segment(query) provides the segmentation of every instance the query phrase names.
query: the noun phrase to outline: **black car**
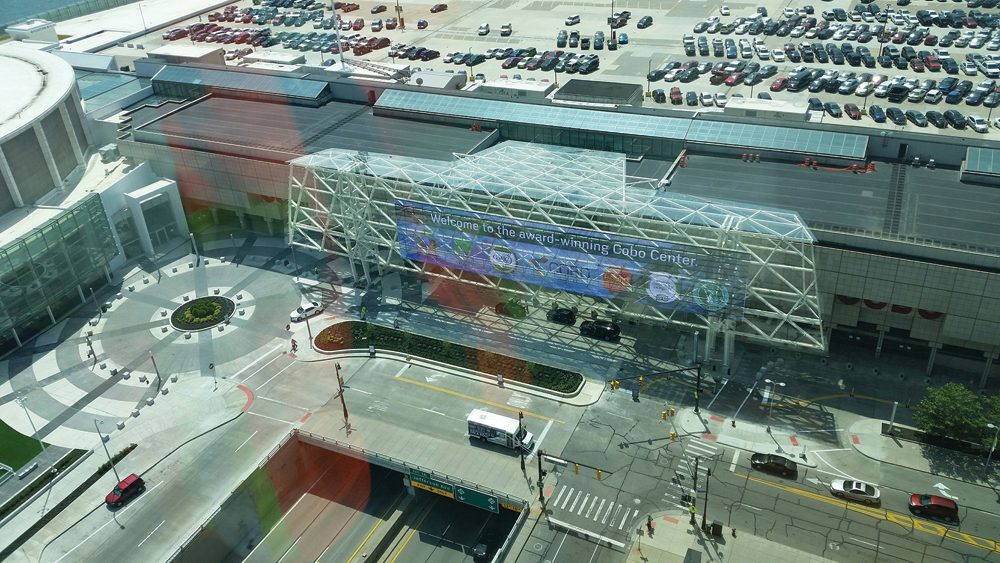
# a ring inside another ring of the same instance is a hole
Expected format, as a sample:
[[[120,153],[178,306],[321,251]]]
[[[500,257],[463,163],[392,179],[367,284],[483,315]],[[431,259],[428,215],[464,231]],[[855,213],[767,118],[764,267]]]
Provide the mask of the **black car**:
[[[652,16],[644,16],[637,22],[637,26],[640,30],[646,28],[652,25],[653,21]]]
[[[956,110],[949,110],[944,112],[944,117],[950,125],[956,129],[965,129],[967,122],[965,116]]]
[[[838,118],[842,117],[843,113],[841,107],[835,102],[826,102],[824,105],[824,109],[831,117]]]
[[[919,127],[926,127],[928,124],[928,120],[922,112],[916,110],[910,109],[905,112],[905,117],[915,125]]]
[[[785,457],[773,454],[756,453],[751,456],[751,467],[754,469],[781,475],[785,477],[793,477],[797,475],[797,464],[793,461]]]
[[[689,91],[685,94],[686,101],[687,106],[699,106],[699,101],[697,93]]]
[[[902,126],[906,124],[906,119],[903,111],[896,107],[891,107],[886,110],[886,114],[889,120],[891,120],[894,124]]]
[[[809,98],[808,103],[808,109],[811,111],[823,111],[824,107],[822,101],[818,98]]]
[[[620,328],[618,324],[609,321],[601,320],[595,321],[584,321],[580,326],[580,334],[588,337],[613,342],[620,340]]]
[[[549,321],[569,326],[573,326],[576,321],[576,315],[572,309],[564,308],[555,308],[547,312],[546,316]]]
[[[664,103],[666,100],[666,93],[661,89],[657,89],[652,91],[652,98],[654,102],[660,103]]]
[[[942,113],[934,110],[926,112],[925,116],[928,121],[934,125],[939,128],[947,128],[947,122]]]

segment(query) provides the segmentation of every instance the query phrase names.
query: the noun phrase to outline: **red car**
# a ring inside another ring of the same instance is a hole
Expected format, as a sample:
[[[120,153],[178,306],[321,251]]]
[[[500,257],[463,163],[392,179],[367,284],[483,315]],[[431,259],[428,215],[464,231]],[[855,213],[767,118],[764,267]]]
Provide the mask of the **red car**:
[[[931,495],[911,494],[909,501],[909,509],[913,514],[935,519],[942,519],[953,524],[958,524],[959,520],[958,513],[958,506],[953,500],[935,495]]]
[[[723,83],[728,80],[729,74],[723,73],[721,74],[713,74],[709,80],[710,84],[714,85],[718,85]]]
[[[859,108],[855,103],[849,103],[844,105],[844,112],[852,119],[857,120],[861,120],[861,112]]]
[[[106,495],[106,504],[112,507],[119,507],[127,502],[135,496],[146,490],[144,479],[133,473],[124,478],[111,492]]]
[[[504,61],[500,66],[504,69],[508,69],[513,68],[517,66],[521,59],[520,57],[510,57]]]
[[[788,79],[787,77],[781,77],[776,80],[771,84],[770,89],[771,91],[776,92],[784,90],[787,87]]]
[[[675,105],[679,105],[683,103],[683,96],[681,91],[679,87],[672,87],[669,92],[669,96],[671,103]]]
[[[726,79],[724,83],[728,86],[733,86],[738,85],[743,82],[743,81],[747,73],[739,72],[735,72]]]
[[[362,18],[357,18],[353,23],[352,28],[354,31],[358,31],[363,29],[365,25],[364,19]]]

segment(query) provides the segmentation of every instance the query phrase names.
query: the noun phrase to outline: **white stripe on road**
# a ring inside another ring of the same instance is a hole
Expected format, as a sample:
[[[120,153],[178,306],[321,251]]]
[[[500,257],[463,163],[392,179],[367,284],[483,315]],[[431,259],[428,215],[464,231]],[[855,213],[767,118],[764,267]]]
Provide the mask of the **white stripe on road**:
[[[264,415],[250,411],[248,411],[244,414],[247,414],[263,418],[268,419],[285,424],[294,424],[294,421],[288,421]]]
[[[241,445],[234,450],[234,454],[236,452],[249,442],[259,431],[254,431]]]
[[[734,473],[737,466],[738,459],[740,451],[738,450],[734,450],[734,452],[731,464],[729,470]]]
[[[156,528],[147,535],[137,546],[137,547],[141,547],[161,526],[165,523],[165,520],[160,522],[160,524],[156,526]]]
[[[578,515],[582,515],[584,508],[586,508],[587,502],[590,498],[590,493],[587,493],[583,500],[583,502],[581,503],[579,511],[577,513]],[[571,510],[572,512],[572,507]]]
[[[409,366],[409,364],[407,364],[403,366],[393,375],[393,378],[398,378]]]
[[[612,510],[616,503],[612,502],[613,503],[610,503],[606,512],[602,520],[601,521],[602,524],[606,524],[608,520],[608,518]]]
[[[553,505],[558,505],[560,500],[562,496],[565,492],[568,486],[564,485],[563,485],[556,498],[554,501]]]
[[[148,490],[148,492],[140,497],[135,501],[121,509],[112,515],[112,519],[106,522],[80,542],[60,557],[55,563],[58,563],[64,559],[110,524],[116,521],[116,517],[122,514],[133,507],[138,506],[142,504],[142,499],[149,497],[150,493],[166,481],[161,481]]]
[[[255,359],[255,360],[233,375],[233,378],[239,377],[242,373],[270,354],[284,347],[284,345],[282,344],[273,348],[269,351]],[[272,360],[255,371],[246,378],[240,381],[240,383],[244,383],[251,377],[281,357],[280,355],[274,357]]]
[[[607,500],[603,498],[602,497],[601,502],[594,515],[593,521],[594,519],[595,523],[599,517],[604,506],[606,501]],[[588,515],[589,517],[589,512]]]
[[[625,523],[628,518],[628,509],[626,509],[620,524],[618,527],[619,530],[622,530]],[[638,510],[636,509],[633,514],[633,518],[638,514]]]
[[[611,518],[611,521],[609,525],[613,526],[613,522],[617,519],[618,514],[620,511],[624,506],[625,505],[618,504],[616,507],[614,512]]]
[[[585,518],[590,518],[590,516],[596,504],[597,500],[596,494],[592,500],[591,504],[586,513]]]
[[[280,370],[270,378],[262,384],[254,389],[254,391],[258,391],[269,383],[285,371],[294,365],[294,363],[290,363],[290,364]]]
[[[550,429],[554,421],[550,419],[546,424],[543,430],[537,438],[535,442],[535,447],[531,453],[527,456],[526,460],[531,461],[536,454],[540,449],[542,443]]]
[[[578,491],[577,494],[572,503],[569,510],[571,512],[573,512],[577,503],[582,495],[582,491]]]
[[[847,538],[856,542],[870,546],[877,549],[879,547],[875,544],[852,537]]]

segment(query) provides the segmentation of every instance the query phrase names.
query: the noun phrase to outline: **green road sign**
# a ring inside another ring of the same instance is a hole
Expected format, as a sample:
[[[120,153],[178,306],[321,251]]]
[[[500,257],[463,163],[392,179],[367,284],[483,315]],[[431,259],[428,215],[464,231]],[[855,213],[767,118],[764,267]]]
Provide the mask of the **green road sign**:
[[[476,507],[496,513],[499,513],[499,505],[497,497],[485,494],[475,490],[466,488],[459,486],[455,486],[454,491],[454,498],[459,501]]]
[[[411,468],[410,471],[410,480],[413,487],[422,489],[444,496],[451,498],[455,498],[454,490],[454,486],[449,483],[435,479],[427,473],[420,470]]]

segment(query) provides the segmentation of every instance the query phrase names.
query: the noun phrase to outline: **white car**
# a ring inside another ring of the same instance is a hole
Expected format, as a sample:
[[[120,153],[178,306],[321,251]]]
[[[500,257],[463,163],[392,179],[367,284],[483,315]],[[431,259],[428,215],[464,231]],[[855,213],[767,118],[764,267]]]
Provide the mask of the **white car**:
[[[488,23],[484,23],[479,26],[478,31],[478,35],[483,36],[488,35],[490,32],[490,27]]]
[[[870,95],[873,91],[874,87],[871,82],[861,82],[857,87],[854,92],[856,96],[863,97]]]
[[[446,63],[452,63],[455,57],[462,54],[461,52],[449,52],[442,60]]]
[[[773,49],[771,55],[772,60],[775,62],[785,62],[785,54],[782,50],[778,49]]]
[[[319,302],[311,301],[307,303],[304,303],[294,311],[291,312],[290,317],[291,322],[299,322],[304,320],[309,317],[316,315],[323,311]]]
[[[727,105],[728,99],[725,93],[718,92],[714,94],[714,102],[717,107],[723,108]]]
[[[936,104],[944,97],[944,93],[938,89],[935,88],[928,91],[923,100],[926,103]]]
[[[702,92],[700,98],[701,104],[704,106],[713,106],[713,97],[712,93],[708,92]]]
[[[986,120],[979,116],[975,115],[969,115],[967,119],[969,126],[975,131],[979,133],[988,133],[988,124]]]
[[[1000,129],[1000,117],[993,119],[993,126],[999,129]]]
[[[838,479],[831,481],[830,486],[831,494],[836,497],[861,502],[870,505],[876,505],[881,502],[879,489],[870,484],[860,481]]]
[[[727,16],[731,15],[731,11],[728,5],[722,4],[724,5],[721,5],[719,10],[721,15],[726,16]]]
[[[567,17],[564,23],[565,25],[570,26],[575,25],[580,23],[581,19],[580,15],[572,15]]]
[[[964,61],[960,66],[963,73],[969,76],[973,76],[978,74],[978,70],[975,64],[971,61]]]

